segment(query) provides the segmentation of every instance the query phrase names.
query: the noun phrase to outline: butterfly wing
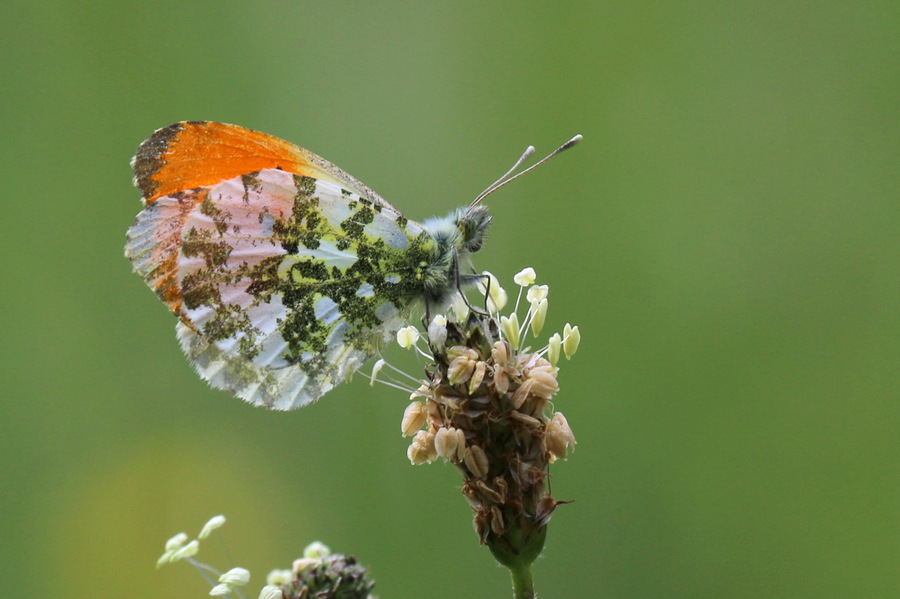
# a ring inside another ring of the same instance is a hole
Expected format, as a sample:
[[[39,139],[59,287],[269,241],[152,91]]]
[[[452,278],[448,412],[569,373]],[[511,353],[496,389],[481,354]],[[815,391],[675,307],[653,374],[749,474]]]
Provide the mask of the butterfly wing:
[[[224,389],[252,403],[276,409],[292,409],[310,403],[347,378],[404,324],[409,305],[422,293],[418,268],[433,252],[433,241],[419,225],[409,222],[388,206],[361,195],[327,169],[313,168],[307,171],[323,178],[293,171],[305,169],[304,163],[288,161],[295,153],[279,155],[276,165],[211,183],[213,170],[223,176],[241,168],[235,164],[237,150],[210,152],[206,145],[193,164],[199,175],[188,174],[187,146],[176,142],[174,158],[164,158],[155,172],[147,164],[151,153],[139,151],[135,164],[136,179],[146,197],[146,205],[129,231],[126,253],[138,273],[180,319],[176,329],[182,346],[198,373],[215,387]],[[272,140],[298,150],[285,142],[264,136],[271,148]],[[240,159],[258,167],[255,157]],[[241,145],[229,140],[228,149]],[[170,163],[182,164],[180,172]]]
[[[213,185],[224,180],[268,168],[276,168],[330,182],[399,214],[397,210],[370,188],[332,163],[305,149],[273,136],[235,125],[206,121],[183,121],[160,129],[142,143],[132,161],[135,185],[141,190],[145,202],[152,202],[160,197],[192,188]]]

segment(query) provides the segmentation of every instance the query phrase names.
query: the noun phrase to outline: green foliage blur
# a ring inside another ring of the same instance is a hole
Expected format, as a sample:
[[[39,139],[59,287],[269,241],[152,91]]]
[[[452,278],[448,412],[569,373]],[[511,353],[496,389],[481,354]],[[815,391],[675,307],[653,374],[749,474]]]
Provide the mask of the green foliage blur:
[[[209,587],[185,564],[154,570],[165,540],[182,529],[194,536],[208,517],[223,512],[230,519],[223,532],[233,563],[251,569],[253,598],[270,568],[285,568],[315,538],[370,565],[382,598],[510,596],[509,577],[477,543],[455,469],[442,464],[411,467],[399,429],[405,395],[358,378],[297,413],[270,413],[210,389],[195,376],[174,341],[174,320],[122,258],[124,234],[140,207],[128,162],[138,144],[157,128],[188,118],[232,122],[293,140],[347,169],[417,221],[467,203],[504,171],[529,143],[546,152],[578,132],[583,144],[488,198],[495,222],[475,265],[494,272],[510,290],[514,273],[529,265],[551,289],[547,336],[570,321],[582,330],[580,353],[562,366],[556,408],[565,413],[579,442],[576,452],[552,468],[553,496],[576,501],[558,508],[534,576],[540,597],[695,598],[899,597],[900,593],[900,316],[900,167],[900,13],[892,2],[413,3],[13,1],[5,5],[0,50],[0,138],[3,222],[0,459],[0,597],[205,598]],[[198,557],[225,570],[231,564],[210,542]],[[392,350],[391,362],[421,371],[412,354]]]

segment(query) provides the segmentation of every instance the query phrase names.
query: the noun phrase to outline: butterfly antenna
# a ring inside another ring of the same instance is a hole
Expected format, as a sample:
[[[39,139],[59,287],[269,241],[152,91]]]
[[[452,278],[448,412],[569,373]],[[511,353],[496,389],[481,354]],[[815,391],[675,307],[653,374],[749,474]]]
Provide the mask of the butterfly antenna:
[[[526,160],[531,157],[535,150],[533,146],[529,146],[523,154],[507,172],[478,195],[469,206],[470,209],[478,204],[486,197],[501,187],[523,175],[560,153],[572,147],[582,140],[582,136],[579,134],[570,139],[548,155],[534,164],[522,171],[512,175],[519,166]]]
[[[494,188],[494,187],[499,185],[517,169],[520,165],[534,154],[535,150],[534,146],[529,146],[521,156],[510,169],[499,178],[487,187],[485,191],[480,194],[472,204],[476,204]]]

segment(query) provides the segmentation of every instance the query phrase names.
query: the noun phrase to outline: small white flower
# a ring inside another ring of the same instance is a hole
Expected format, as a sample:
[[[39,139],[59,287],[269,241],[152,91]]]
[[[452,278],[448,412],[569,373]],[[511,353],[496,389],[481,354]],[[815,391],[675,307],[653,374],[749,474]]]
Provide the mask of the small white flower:
[[[469,307],[466,300],[461,293],[455,293],[451,299],[451,303],[448,309],[448,317],[452,316],[452,320],[455,322],[460,323],[464,322],[468,316],[469,311]]]
[[[444,346],[447,336],[447,318],[441,314],[437,314],[432,320],[428,327],[428,332],[429,344],[434,348],[439,348]]]
[[[224,573],[219,577],[218,582],[234,587],[237,586],[244,586],[250,581],[250,573],[247,569],[239,567],[235,567]]]
[[[564,328],[563,339],[563,350],[567,359],[570,359],[575,354],[580,342],[580,333],[577,325],[573,327],[567,323]]]
[[[532,285],[529,289],[526,295],[526,299],[531,302],[539,301],[548,297],[549,289],[548,285]]]
[[[458,429],[452,428],[441,428],[436,432],[434,442],[437,455],[448,461],[452,459],[457,454],[460,437],[458,434]]]
[[[371,375],[370,376],[370,386],[374,386],[374,382],[376,381],[378,375],[386,363],[384,359],[378,359],[373,366]]]
[[[483,478],[487,475],[489,466],[489,460],[483,449],[476,444],[466,448],[464,456],[464,463],[472,474],[476,477]]]
[[[521,287],[525,287],[534,284],[536,278],[536,274],[533,268],[528,267],[517,273],[514,277],[514,282]]]
[[[294,576],[299,576],[303,572],[308,569],[316,566],[320,564],[321,560],[317,558],[300,558],[293,561],[292,566]]]
[[[188,536],[185,532],[180,532],[172,537],[165,543],[165,549],[167,552],[179,550],[188,540]]]
[[[331,552],[330,548],[320,541],[314,541],[305,548],[303,553],[303,557],[308,558],[321,559],[330,556]]]
[[[407,456],[412,465],[419,465],[428,462],[432,462],[438,457],[434,445],[435,433],[430,433],[424,430],[420,430],[415,435],[407,450]]]
[[[261,590],[258,599],[282,599],[283,595],[281,589],[277,586],[269,585],[265,585]]]
[[[548,308],[548,301],[546,297],[538,302],[532,302],[531,306],[531,310],[533,314],[531,322],[531,328],[534,336],[537,337],[540,333],[544,324]]]
[[[519,323],[517,314],[514,311],[509,317],[503,316],[500,317],[501,330],[514,351],[519,348]]]
[[[562,342],[561,336],[557,332],[549,339],[547,358],[551,365],[556,366],[560,355],[560,350]]]
[[[408,400],[412,401],[420,397],[430,397],[431,393],[427,385],[423,384],[418,388],[411,393]]]
[[[401,434],[406,437],[415,435],[422,427],[426,423],[427,415],[425,404],[419,401],[413,401],[405,409],[401,424]]]
[[[266,582],[267,586],[275,586],[293,581],[293,574],[291,570],[287,569],[274,569],[267,574]]]
[[[468,381],[474,372],[478,358],[478,354],[470,348],[462,346],[454,346],[447,351],[447,356],[451,361],[448,367],[447,375],[449,384],[454,385]]]
[[[488,271],[485,271],[481,274],[484,275],[478,285],[482,293],[489,293],[487,300],[488,310],[496,313],[503,309],[507,302],[508,296],[506,292],[500,285],[496,277]],[[484,282],[484,277],[488,277],[488,282]]]
[[[218,584],[211,589],[209,593],[210,596],[225,596],[231,593],[233,589],[229,585],[225,584]]]
[[[569,452],[570,447],[574,448],[576,441],[573,433],[565,417],[562,413],[556,412],[546,427],[545,432],[545,442],[554,459],[566,459]]]
[[[171,557],[174,552],[170,551],[165,551],[158,559],[156,563],[156,568],[159,568],[166,564],[170,563]]]
[[[396,336],[398,343],[402,348],[407,349],[412,348],[418,339],[419,333],[415,326],[410,325],[402,328],[397,332]]]
[[[170,558],[169,562],[175,562],[185,558],[192,557],[198,553],[199,549],[199,542],[196,540],[192,540],[181,548],[173,552]]]
[[[217,515],[208,520],[198,535],[198,539],[201,540],[205,539],[216,529],[225,524],[226,520],[225,515]]]

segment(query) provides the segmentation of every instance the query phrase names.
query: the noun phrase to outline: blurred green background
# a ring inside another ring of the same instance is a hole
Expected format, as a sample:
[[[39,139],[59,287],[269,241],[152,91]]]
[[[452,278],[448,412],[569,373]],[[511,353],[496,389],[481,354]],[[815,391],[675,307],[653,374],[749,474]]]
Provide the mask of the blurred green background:
[[[477,543],[455,469],[442,464],[410,467],[398,429],[406,397],[358,378],[300,412],[270,413],[210,389],[194,375],[173,339],[174,320],[122,258],[123,235],[140,208],[127,160],[152,130],[182,119],[235,122],[288,139],[340,164],[417,221],[468,202],[532,143],[544,152],[579,132],[584,143],[492,196],[493,234],[475,262],[505,280],[527,265],[551,288],[550,331],[579,323],[584,340],[575,360],[563,364],[556,407],[566,414],[580,443],[575,454],[552,468],[554,496],[576,501],[557,510],[535,577],[540,597],[690,598],[900,597],[900,317],[900,208],[900,12],[895,2],[405,3],[11,1],[3,7],[0,166],[3,172],[2,380],[0,597],[204,597],[209,589],[186,564],[153,570],[166,538],[182,529],[194,536],[208,516],[227,514],[224,534],[233,562],[251,569],[253,598],[270,568],[285,567],[315,538],[370,565],[384,598],[510,596],[508,576]],[[229,564],[212,542],[199,556],[222,568]],[[412,356],[392,351],[393,362],[417,369]]]

